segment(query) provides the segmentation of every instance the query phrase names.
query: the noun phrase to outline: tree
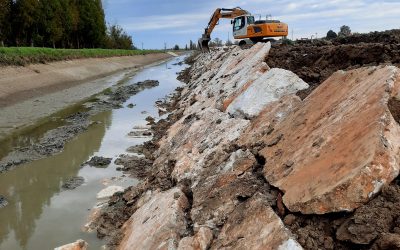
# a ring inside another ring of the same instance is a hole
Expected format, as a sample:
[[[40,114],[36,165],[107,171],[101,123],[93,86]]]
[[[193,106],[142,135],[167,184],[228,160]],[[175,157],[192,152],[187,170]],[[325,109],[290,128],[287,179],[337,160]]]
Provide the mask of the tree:
[[[185,47],[185,50],[188,50],[188,45],[186,43]]]
[[[344,25],[340,27],[340,30],[338,34],[339,37],[343,37],[350,36],[351,34],[351,30],[349,26],[345,25]]]
[[[8,32],[9,34],[10,28],[10,19],[11,7],[12,1],[10,0],[0,0],[0,43],[0,47],[4,46],[4,41],[7,37]]]
[[[222,46],[223,44],[222,40],[218,38],[215,38],[213,42],[214,42],[215,46],[218,47]]]
[[[105,44],[106,48],[115,49],[131,49],[133,48],[133,44],[132,37],[127,34],[119,25],[112,25],[108,27],[106,40]]]
[[[230,46],[234,44],[233,43],[231,40],[227,40],[225,44],[226,46]]]
[[[180,49],[179,45],[175,45],[173,49],[174,50],[180,50]]]
[[[337,35],[333,30],[329,30],[327,33],[326,38],[330,40],[336,38],[337,36]]]

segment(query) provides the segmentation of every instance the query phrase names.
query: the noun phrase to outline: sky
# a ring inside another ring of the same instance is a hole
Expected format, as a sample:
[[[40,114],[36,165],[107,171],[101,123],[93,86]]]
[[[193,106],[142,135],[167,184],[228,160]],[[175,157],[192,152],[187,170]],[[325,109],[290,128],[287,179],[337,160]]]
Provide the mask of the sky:
[[[389,29],[400,28],[400,0],[333,0],[329,1],[317,0],[300,0],[294,1],[278,0],[154,0],[103,0],[107,23],[112,24],[119,24],[132,36],[135,46],[146,49],[162,49],[166,43],[168,49],[176,44],[183,48],[190,40],[197,41],[203,32],[212,14],[216,8],[225,8],[240,7],[247,10],[255,16],[257,21],[260,16],[272,15],[272,19],[277,19],[289,25],[289,38],[304,38],[314,36],[321,37],[326,35],[327,31],[331,29],[338,33],[341,25],[348,25],[353,32],[360,32],[381,31]],[[230,20],[222,19],[212,34],[212,38],[219,38],[225,41],[229,38],[233,40]]]

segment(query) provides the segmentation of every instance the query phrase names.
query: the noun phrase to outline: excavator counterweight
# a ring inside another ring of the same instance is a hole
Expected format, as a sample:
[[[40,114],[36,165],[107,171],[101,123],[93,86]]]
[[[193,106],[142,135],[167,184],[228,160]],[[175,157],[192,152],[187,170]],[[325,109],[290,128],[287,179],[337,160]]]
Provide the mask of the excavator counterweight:
[[[232,23],[233,25],[233,34],[235,39],[244,39],[249,40],[253,43],[267,41],[269,41],[264,38],[282,37],[286,37],[288,34],[288,25],[277,20],[263,20],[255,21],[255,18],[248,11],[244,10],[239,7],[230,9],[220,8],[216,9],[211,17],[209,22],[204,32],[198,42],[200,49],[204,52],[209,52],[209,43],[211,40],[211,34],[215,27],[218,23],[221,18],[229,19],[233,19]],[[243,45],[247,44],[245,40],[241,40],[239,45]]]

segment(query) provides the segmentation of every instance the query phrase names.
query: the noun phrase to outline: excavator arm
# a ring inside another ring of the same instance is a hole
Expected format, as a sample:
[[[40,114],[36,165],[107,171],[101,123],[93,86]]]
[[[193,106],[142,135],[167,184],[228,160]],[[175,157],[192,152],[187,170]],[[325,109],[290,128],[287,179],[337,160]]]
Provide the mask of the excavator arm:
[[[208,45],[211,39],[211,34],[215,27],[218,23],[220,18],[229,19],[233,19],[236,17],[244,15],[249,15],[250,13],[249,12],[238,7],[232,9],[220,8],[216,9],[212,16],[211,17],[209,22],[202,36],[199,40],[199,45],[202,51],[209,51],[209,47]]]

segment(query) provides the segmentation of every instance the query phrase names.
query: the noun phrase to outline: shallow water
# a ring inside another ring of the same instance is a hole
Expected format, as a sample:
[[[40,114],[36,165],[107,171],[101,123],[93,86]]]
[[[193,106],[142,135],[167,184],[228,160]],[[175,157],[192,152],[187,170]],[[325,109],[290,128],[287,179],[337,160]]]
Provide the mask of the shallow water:
[[[145,117],[149,116],[158,117],[158,109],[153,105],[156,101],[173,92],[181,83],[176,80],[176,73],[180,71],[186,66],[172,65],[184,59],[179,57],[162,64],[145,69],[127,80],[127,84],[149,79],[154,80],[159,80],[160,86],[145,90],[132,97],[125,103],[124,108],[103,112],[91,118],[94,122],[99,120],[86,131],[67,143],[62,153],[47,158],[22,165],[11,171],[0,174],[0,195],[4,195],[9,200],[9,205],[0,210],[0,249],[49,249],[81,239],[87,240],[90,249],[98,249],[105,243],[96,238],[96,233],[84,233],[81,228],[85,224],[91,208],[99,202],[96,198],[96,194],[105,187],[104,181],[107,180],[108,185],[130,186],[136,184],[137,180],[123,176],[121,172],[116,171],[116,166],[112,163],[108,168],[96,168],[81,164],[88,160],[93,156],[113,157],[113,162],[118,155],[126,153],[126,148],[143,143],[147,138],[134,138],[127,136],[134,126],[141,126],[146,125]],[[0,152],[3,156],[9,149],[9,145],[15,146],[24,145],[33,141],[47,130],[60,125],[60,117],[84,108],[80,106],[67,109],[57,114],[45,124],[39,127],[15,136],[6,148],[4,143]],[[74,190],[62,190],[61,186],[65,180],[75,176],[81,176],[85,178],[85,183]],[[125,107],[130,103],[137,104],[134,108]],[[116,180],[110,179],[117,176]]]

